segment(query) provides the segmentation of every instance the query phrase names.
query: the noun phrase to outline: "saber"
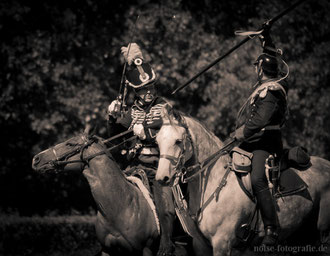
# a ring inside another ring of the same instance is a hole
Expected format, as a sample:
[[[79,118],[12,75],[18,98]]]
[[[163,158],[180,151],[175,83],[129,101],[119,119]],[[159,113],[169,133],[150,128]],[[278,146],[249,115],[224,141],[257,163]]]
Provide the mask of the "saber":
[[[234,51],[250,40],[254,38],[254,36],[249,36],[244,39],[232,48],[229,50],[223,55],[219,57],[208,65],[195,75],[188,80],[183,84],[174,90],[171,94],[173,95],[184,88],[202,74],[208,70],[223,59],[229,55]],[[273,18],[266,22],[267,26],[271,26],[274,23],[279,19],[295,8],[306,0],[299,0]],[[264,29],[264,25],[258,30],[257,31],[261,33]]]
[[[126,103],[125,103],[127,91],[127,87],[126,83],[124,82],[124,78],[126,73],[127,67],[127,62],[125,61],[121,77],[119,92],[117,99],[120,103],[119,109],[118,112],[121,112],[123,107],[124,108],[126,107]],[[127,55],[128,55],[131,47],[131,44],[133,40],[136,29],[136,25],[138,21],[139,17],[139,15],[138,15],[134,24],[134,28],[133,31],[131,31],[130,41],[128,47]],[[123,89],[123,84],[125,83],[124,90]]]

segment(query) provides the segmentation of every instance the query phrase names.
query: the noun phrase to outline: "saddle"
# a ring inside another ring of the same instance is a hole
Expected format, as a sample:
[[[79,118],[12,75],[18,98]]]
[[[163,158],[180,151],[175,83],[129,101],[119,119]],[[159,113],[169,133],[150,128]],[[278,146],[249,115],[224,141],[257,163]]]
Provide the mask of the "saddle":
[[[128,166],[126,170],[124,170],[124,174],[128,177],[131,176],[139,178],[150,193],[151,193],[151,190],[149,182],[150,180],[154,179],[155,174],[156,170],[155,169],[140,165],[137,166],[129,167]]]
[[[293,169],[301,171],[305,170],[311,167],[310,157],[306,149],[298,146],[289,149],[285,149],[281,159],[275,159],[269,158],[271,161],[266,164],[266,170],[268,167],[268,175],[266,174],[270,188],[272,188],[272,193],[275,198],[287,196],[298,193],[303,190],[307,189],[307,185]],[[242,189],[252,201],[255,201],[252,189],[250,174],[253,154],[245,151],[237,147],[234,147],[231,152],[231,168],[236,174],[239,184]]]

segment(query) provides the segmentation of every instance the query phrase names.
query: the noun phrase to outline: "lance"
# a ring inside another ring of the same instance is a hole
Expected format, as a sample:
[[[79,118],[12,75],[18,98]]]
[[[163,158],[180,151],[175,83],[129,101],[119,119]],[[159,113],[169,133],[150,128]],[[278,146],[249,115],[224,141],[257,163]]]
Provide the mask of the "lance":
[[[193,81],[202,74],[208,70],[223,59],[229,55],[244,44],[249,41],[249,40],[254,38],[254,36],[248,36],[221,56],[216,59],[204,68],[199,72],[173,91],[172,94],[173,95],[177,92],[181,90],[191,83]],[[276,16],[266,22],[260,29],[256,31],[259,35],[265,28],[265,26],[271,27],[272,24],[288,13],[306,0],[299,0],[280,13]]]

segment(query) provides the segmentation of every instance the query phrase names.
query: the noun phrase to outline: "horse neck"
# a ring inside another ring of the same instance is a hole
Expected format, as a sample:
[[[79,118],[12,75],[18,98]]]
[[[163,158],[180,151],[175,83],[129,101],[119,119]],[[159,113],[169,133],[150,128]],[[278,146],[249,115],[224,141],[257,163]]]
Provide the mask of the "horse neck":
[[[219,138],[215,136],[212,132],[206,129],[201,123],[194,119],[190,118],[185,118],[190,135],[191,135],[195,153],[195,161],[202,162],[220,149],[223,145]],[[203,190],[205,193],[205,188],[206,184],[214,183],[219,185],[219,180],[222,176],[224,172],[224,168],[222,168],[223,172],[218,169],[213,168],[204,171],[201,176],[198,176],[198,179],[192,180],[189,184],[188,188],[190,196],[189,204],[193,214],[197,212],[200,206],[200,202],[202,195]],[[228,160],[226,157],[221,157],[218,163],[223,166],[225,166],[224,162]],[[212,185],[207,187],[212,190]]]
[[[192,140],[195,152],[195,156],[196,156],[198,161],[201,162],[221,148],[223,144],[214,134],[205,128],[203,124],[202,124],[198,121],[194,119],[189,117],[185,117],[185,121],[186,121],[189,132],[192,138]]]
[[[115,216],[126,209],[130,204],[132,197],[137,196],[136,191],[131,189],[129,184],[116,162],[105,154],[102,154],[91,159],[88,166],[83,173],[88,181],[94,198],[100,210],[103,211],[107,215],[111,214]],[[98,144],[94,143],[85,151],[84,155],[85,157],[99,152],[104,150],[105,148]],[[106,209],[112,209],[108,213]]]

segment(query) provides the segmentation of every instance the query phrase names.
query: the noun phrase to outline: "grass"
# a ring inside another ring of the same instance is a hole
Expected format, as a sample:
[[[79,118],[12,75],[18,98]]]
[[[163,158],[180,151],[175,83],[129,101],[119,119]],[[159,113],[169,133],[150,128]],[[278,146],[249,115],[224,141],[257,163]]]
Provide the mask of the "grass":
[[[95,234],[94,225],[95,216],[70,216],[48,217],[30,217],[8,216],[0,216],[0,255],[13,256],[39,256],[43,255],[56,256],[60,256],[64,255],[69,256],[85,256],[94,255],[99,251],[100,247]]]

